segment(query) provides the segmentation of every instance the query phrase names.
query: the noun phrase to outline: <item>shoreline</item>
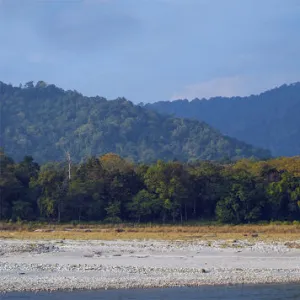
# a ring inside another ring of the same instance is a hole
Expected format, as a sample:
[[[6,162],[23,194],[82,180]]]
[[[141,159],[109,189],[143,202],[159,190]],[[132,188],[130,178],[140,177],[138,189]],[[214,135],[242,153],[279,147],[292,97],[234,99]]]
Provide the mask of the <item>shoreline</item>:
[[[194,289],[192,288],[224,287],[252,287],[275,286],[297,286],[298,288],[299,281],[294,281],[292,282],[282,282],[250,283],[240,283],[218,284],[200,284],[196,285],[192,284],[179,285],[157,286],[141,286],[123,287],[119,287],[111,286],[113,287],[91,288],[92,289],[85,288],[81,288],[47,289],[48,288],[42,289],[33,289],[11,290],[1,290],[0,295],[3,295],[13,293],[31,293],[35,294],[42,293],[50,293],[48,294],[57,293],[61,293],[84,292],[99,292],[103,291],[128,290],[128,291],[133,290],[141,290],[164,289],[172,289],[189,288]]]
[[[5,284],[5,289],[1,284],[0,294],[13,293],[23,293],[21,292],[31,293],[48,292],[46,293],[61,292],[74,292],[95,291],[118,290],[148,289],[169,288],[185,288],[208,287],[227,287],[252,286],[277,285],[296,285],[300,283],[300,276],[296,279],[290,278],[286,280],[282,280],[282,278],[266,280],[253,280],[254,276],[252,279],[248,280],[244,278],[240,281],[230,282],[232,281],[218,283],[214,282],[207,282],[202,280],[198,281],[181,283],[176,284],[168,282],[157,284],[151,282],[147,284],[139,284],[120,282],[108,284],[99,283],[94,285],[87,284],[86,282],[82,285],[78,286],[79,284],[76,277],[72,279],[76,280],[70,284],[69,277],[68,281],[62,281],[63,278],[57,277],[56,287],[49,287],[49,281],[35,281],[34,286],[22,286],[22,284],[26,284],[26,285],[36,279],[34,277],[29,280],[13,282],[13,287]],[[81,277],[82,280],[87,278]],[[271,270],[262,270],[267,271]]]
[[[105,241],[73,241],[69,240],[31,241],[9,240],[0,240],[0,292],[35,292],[74,291],[116,289],[128,289],[180,287],[215,286],[282,284],[295,284],[300,283],[300,249],[289,248],[282,242],[268,242],[240,240],[228,241]]]
[[[107,288],[85,289],[87,288],[81,289],[77,288],[69,289],[61,289],[49,290],[45,289],[35,290],[28,290],[0,291],[0,295],[15,294],[42,294],[65,293],[81,293],[92,292],[121,291],[149,290],[168,289],[181,289],[208,288],[212,288],[214,287],[219,288],[224,287],[233,288],[237,288],[241,287],[250,288],[277,287],[283,286],[286,287],[290,287],[299,286],[299,281],[294,282],[288,282],[266,283],[252,283],[220,284],[209,284],[174,286],[160,287],[162,286],[140,287],[116,288]]]

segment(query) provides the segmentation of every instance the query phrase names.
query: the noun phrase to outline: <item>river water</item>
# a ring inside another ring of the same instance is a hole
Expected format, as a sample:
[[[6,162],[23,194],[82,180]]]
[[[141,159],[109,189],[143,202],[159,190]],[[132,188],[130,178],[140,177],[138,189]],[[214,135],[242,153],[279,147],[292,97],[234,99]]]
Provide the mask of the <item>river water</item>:
[[[238,299],[249,300],[300,300],[300,285],[285,285],[264,285],[242,286],[220,286],[214,287],[210,286],[193,288],[173,288],[151,289],[114,290],[87,291],[73,292],[34,293],[9,293],[0,295],[0,300],[54,300],[107,300],[179,300],[194,300],[203,299],[208,300],[219,299],[234,300]]]

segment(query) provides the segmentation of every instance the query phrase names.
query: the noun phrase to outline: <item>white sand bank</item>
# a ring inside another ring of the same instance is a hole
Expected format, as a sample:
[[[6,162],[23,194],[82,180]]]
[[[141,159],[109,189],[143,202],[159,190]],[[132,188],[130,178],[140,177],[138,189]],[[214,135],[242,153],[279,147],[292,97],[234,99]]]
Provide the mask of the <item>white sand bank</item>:
[[[191,242],[143,241],[30,241],[0,240],[0,291],[92,289],[109,288],[154,287],[213,284],[267,283],[300,282],[300,249],[290,249],[282,243],[273,243],[238,241],[231,242],[221,241],[212,242],[200,241]]]

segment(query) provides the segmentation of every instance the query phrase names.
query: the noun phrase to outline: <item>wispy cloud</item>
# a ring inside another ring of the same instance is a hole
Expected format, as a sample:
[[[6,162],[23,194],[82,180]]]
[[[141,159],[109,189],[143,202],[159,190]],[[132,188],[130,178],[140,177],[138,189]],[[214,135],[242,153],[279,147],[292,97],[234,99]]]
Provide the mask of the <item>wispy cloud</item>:
[[[234,76],[232,77],[228,77],[216,78],[206,81],[198,83],[188,85],[183,88],[182,91],[174,93],[171,98],[172,100],[185,98],[189,99],[200,98],[207,98],[215,96],[225,96],[229,97],[231,96],[243,94],[245,89],[245,78],[238,76]]]
[[[220,96],[228,97],[239,96],[248,96],[252,94],[257,94],[281,85],[286,82],[287,84],[299,81],[299,75],[296,73],[291,73],[289,74],[277,74],[272,76],[265,74],[261,74],[262,78],[265,75],[265,79],[262,81],[260,77],[254,76],[248,76],[240,75],[228,77],[221,77],[185,86],[180,92],[176,92],[172,95],[171,100],[182,99],[187,99],[191,100],[197,98],[208,98]]]

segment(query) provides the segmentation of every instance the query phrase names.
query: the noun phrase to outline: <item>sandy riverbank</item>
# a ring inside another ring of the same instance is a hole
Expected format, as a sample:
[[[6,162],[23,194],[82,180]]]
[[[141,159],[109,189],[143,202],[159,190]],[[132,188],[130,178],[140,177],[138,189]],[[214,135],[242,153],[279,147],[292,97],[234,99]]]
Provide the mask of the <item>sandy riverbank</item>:
[[[192,286],[207,284],[232,284],[300,282],[300,249],[290,247],[282,242],[256,242],[243,240],[231,241],[146,241],[73,241],[69,240],[33,241],[9,240],[0,240],[0,291],[20,291],[90,289],[144,287]],[[300,241],[295,241],[296,245],[300,245]]]

